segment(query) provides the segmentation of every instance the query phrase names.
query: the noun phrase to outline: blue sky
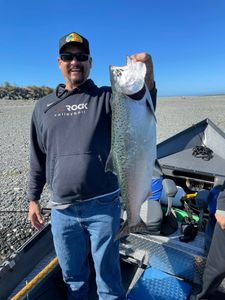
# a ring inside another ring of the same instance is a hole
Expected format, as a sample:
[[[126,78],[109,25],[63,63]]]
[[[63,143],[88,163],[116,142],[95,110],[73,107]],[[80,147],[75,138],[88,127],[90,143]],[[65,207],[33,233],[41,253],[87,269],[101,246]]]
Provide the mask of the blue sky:
[[[0,83],[9,82],[20,86],[33,85],[44,85],[53,87],[64,81],[57,66],[58,46],[58,41],[60,37],[72,31],[76,31],[89,39],[93,61],[91,77],[98,85],[109,85],[109,75],[108,68],[110,64],[117,65],[124,65],[126,55],[145,51],[151,54],[154,62],[155,78],[160,96],[173,95],[193,95],[225,93],[225,0],[154,0],[141,0],[137,1],[131,0],[98,1],[88,0],[84,1],[70,0],[65,1],[51,0],[0,0],[1,4],[0,35],[1,39],[0,58]]]

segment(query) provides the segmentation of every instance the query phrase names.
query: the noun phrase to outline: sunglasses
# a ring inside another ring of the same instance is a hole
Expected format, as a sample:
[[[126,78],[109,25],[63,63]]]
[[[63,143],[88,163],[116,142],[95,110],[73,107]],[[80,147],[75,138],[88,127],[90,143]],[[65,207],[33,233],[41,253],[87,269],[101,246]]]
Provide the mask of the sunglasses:
[[[67,62],[71,62],[74,58],[79,62],[83,62],[88,60],[89,56],[88,54],[80,53],[63,53],[59,55],[61,56],[60,57],[62,61]]]

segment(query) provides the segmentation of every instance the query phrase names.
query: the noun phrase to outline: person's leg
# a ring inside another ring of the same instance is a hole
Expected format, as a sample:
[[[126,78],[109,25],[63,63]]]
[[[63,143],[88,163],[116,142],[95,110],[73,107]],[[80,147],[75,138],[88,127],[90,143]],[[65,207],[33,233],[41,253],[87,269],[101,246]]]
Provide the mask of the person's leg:
[[[88,234],[85,229],[81,226],[78,214],[78,205],[74,205],[66,209],[60,210],[52,209],[51,218],[52,229],[54,244],[56,252],[63,275],[63,278],[66,284],[68,292],[68,300],[77,299],[81,300],[87,299],[88,287],[89,268],[88,263],[88,255],[90,246],[89,243],[89,238]]]
[[[204,272],[203,278],[203,282],[202,291],[197,297],[197,299],[211,299],[210,297],[220,284],[225,277],[225,257],[224,253],[225,243],[225,231],[223,231],[219,225],[220,224],[216,224],[208,256]]]
[[[91,201],[92,203],[89,209],[92,215],[89,220],[88,230],[90,234],[92,254],[96,273],[96,281],[99,298],[99,300],[122,300],[126,299],[121,277],[119,253],[119,240],[115,241],[115,237],[119,230],[120,224],[120,205],[119,198],[114,196],[107,196],[99,199]]]

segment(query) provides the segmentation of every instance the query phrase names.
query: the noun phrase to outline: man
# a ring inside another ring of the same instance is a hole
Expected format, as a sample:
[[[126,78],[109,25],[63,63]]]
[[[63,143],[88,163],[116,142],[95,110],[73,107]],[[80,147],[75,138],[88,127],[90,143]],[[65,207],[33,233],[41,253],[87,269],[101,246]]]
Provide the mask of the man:
[[[206,266],[204,271],[203,280],[202,292],[197,296],[197,299],[207,300],[212,299],[212,300],[216,299],[221,300],[225,298],[224,294],[218,292],[217,289],[225,277],[225,256],[224,252],[225,244],[225,182],[221,189],[217,202],[217,208],[215,216],[217,222],[214,231],[212,240],[207,259]]]
[[[30,176],[28,195],[29,201],[29,219],[33,227],[40,230],[44,224],[40,211],[39,199],[44,185],[47,181],[50,194],[51,220],[54,245],[68,290],[68,299],[87,299],[87,284],[89,275],[88,256],[90,250],[94,261],[99,299],[125,299],[125,293],[122,284],[119,261],[119,242],[114,240],[120,224],[120,213],[119,190],[116,176],[110,172],[104,172],[106,160],[110,150],[111,134],[111,112],[110,101],[112,93],[109,87],[98,88],[92,80],[88,78],[92,64],[88,40],[79,34],[73,32],[61,38],[59,42],[59,53],[58,64],[65,81],[65,85],[60,84],[55,92],[39,100],[35,107],[32,118],[31,133]],[[146,83],[151,93],[154,104],[156,100],[156,94],[151,57],[146,52],[132,55],[132,59],[144,62],[147,67]]]

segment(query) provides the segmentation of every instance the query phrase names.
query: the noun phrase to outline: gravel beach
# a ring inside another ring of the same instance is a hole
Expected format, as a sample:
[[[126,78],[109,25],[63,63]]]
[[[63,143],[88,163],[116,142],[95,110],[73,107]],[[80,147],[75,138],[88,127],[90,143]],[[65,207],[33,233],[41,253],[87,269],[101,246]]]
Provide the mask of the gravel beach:
[[[0,197],[0,265],[7,257],[12,252],[19,248],[34,232],[27,220],[27,212],[13,213],[3,211],[27,211],[27,202],[25,197],[26,193],[28,178],[29,156],[29,133],[31,114],[36,101],[30,100],[0,100]],[[224,116],[225,100],[225,95],[220,96],[184,97],[159,98],[158,101],[156,114],[158,122],[158,142],[162,141],[184,129],[206,118],[210,119],[221,129],[225,132],[225,120]],[[46,206],[47,200],[47,190],[45,189],[42,198],[42,206]]]

